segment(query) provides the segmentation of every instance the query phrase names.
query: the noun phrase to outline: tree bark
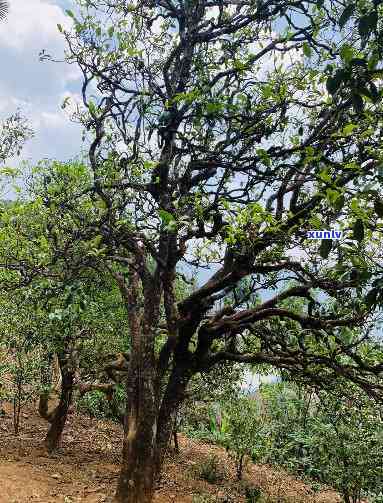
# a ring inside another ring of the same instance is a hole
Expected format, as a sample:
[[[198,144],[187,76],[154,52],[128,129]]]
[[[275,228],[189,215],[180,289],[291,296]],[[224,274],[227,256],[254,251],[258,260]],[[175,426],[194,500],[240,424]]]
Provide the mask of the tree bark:
[[[174,447],[176,454],[179,454],[180,452],[178,438],[177,430],[175,426],[173,433]]]
[[[59,403],[54,412],[49,429],[44,442],[48,452],[52,452],[60,446],[62,434],[66,423],[69,408],[71,404],[72,398],[74,378],[74,372],[68,370],[66,365],[62,365],[60,360],[60,365],[62,376],[62,383]]]
[[[142,363],[142,368],[129,371],[127,387],[128,399],[128,413],[126,418],[122,466],[115,500],[119,503],[150,503],[154,495],[155,484],[159,477],[162,469],[164,459],[174,428],[174,415],[183,399],[185,388],[189,379],[179,370],[173,370],[159,407],[156,392],[156,376],[152,365],[147,365],[149,359],[145,358]]]
[[[116,495],[116,501],[120,503],[151,503],[154,493],[154,486],[156,477],[155,468],[156,435],[157,431],[157,413],[158,407],[156,402],[155,391],[154,366],[142,358],[133,363],[128,373],[127,384],[127,413],[125,418],[124,429],[123,456],[120,475]]]
[[[69,361],[68,354],[63,352],[58,355],[58,359],[61,373],[61,387],[59,403],[52,412],[48,412],[49,393],[45,393],[40,396],[39,407],[39,412],[42,417],[47,420],[50,424],[44,443],[47,450],[50,453],[60,447],[62,434],[66,423],[69,408],[71,404],[72,398],[75,374],[75,370],[71,366]]]
[[[169,356],[173,354],[173,369],[168,379],[166,389],[162,390],[162,381],[170,366],[169,358],[157,358],[155,352],[155,343],[160,314],[161,291],[160,287],[161,281],[160,269],[157,270],[153,277],[148,274],[138,248],[136,265],[129,268],[129,282],[125,281],[121,274],[116,273],[115,277],[126,305],[131,343],[129,362],[126,383],[126,412],[124,426],[124,437],[121,470],[115,497],[117,503],[151,503],[154,495],[155,484],[161,471],[164,458],[172,434],[174,414],[183,396],[183,392],[190,377],[185,370],[190,366],[181,364],[183,358],[189,358],[188,352],[177,357],[173,343],[169,349]],[[139,284],[140,280],[143,288],[143,304],[141,308],[137,293],[140,289]],[[172,320],[170,330],[176,342],[177,326]],[[171,302],[171,291],[164,296]],[[167,313],[167,318],[173,318],[172,312]]]

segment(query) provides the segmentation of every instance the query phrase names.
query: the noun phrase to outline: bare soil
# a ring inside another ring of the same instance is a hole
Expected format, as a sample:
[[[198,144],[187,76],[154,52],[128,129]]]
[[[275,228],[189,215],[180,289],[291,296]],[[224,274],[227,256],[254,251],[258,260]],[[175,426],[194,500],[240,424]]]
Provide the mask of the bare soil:
[[[11,411],[8,407],[6,417],[0,417],[0,503],[51,503],[55,502],[74,503],[81,502],[92,503],[111,502],[117,481],[122,434],[119,426],[110,422],[100,421],[80,415],[70,415],[64,434],[62,448],[54,455],[47,455],[41,445],[47,429],[47,423],[39,417],[34,410],[29,409],[23,413],[21,431],[18,437],[13,434]],[[155,503],[192,503],[193,495],[231,496],[233,502],[244,503],[243,488],[235,479],[234,466],[224,450],[218,447],[194,441],[180,435],[180,455],[170,452],[166,462],[165,470],[156,490]],[[266,465],[248,464],[244,478],[244,484],[261,488],[265,494],[274,497],[276,501],[291,503],[340,503],[340,498],[333,491],[312,492],[307,485],[282,471]],[[223,480],[215,484],[210,484],[197,478],[195,474],[195,466],[212,454],[217,455],[226,474]]]

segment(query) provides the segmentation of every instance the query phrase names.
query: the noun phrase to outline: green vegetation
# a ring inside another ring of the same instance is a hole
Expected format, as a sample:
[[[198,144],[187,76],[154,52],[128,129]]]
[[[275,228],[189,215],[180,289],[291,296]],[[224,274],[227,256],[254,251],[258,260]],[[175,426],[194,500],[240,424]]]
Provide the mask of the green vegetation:
[[[68,27],[57,26],[67,47],[66,60],[82,70],[81,102],[71,117],[82,125],[87,154],[67,162],[48,159],[16,169],[8,166],[7,157],[20,154],[23,143],[33,134],[19,113],[4,122],[1,129],[0,274],[0,360],[1,396],[14,402],[15,434],[19,432],[22,405],[38,397],[39,414],[50,424],[44,444],[49,453],[58,449],[71,406],[98,418],[111,418],[125,424],[121,468],[115,499],[119,503],[151,503],[172,436],[180,428],[225,447],[242,480],[248,461],[277,463],[314,484],[329,484],[342,494],[345,503],[380,500],[382,489],[382,446],[383,350],[379,319],[383,302],[383,178],[382,115],[383,3],[375,0],[248,1],[158,0],[128,3],[124,0],[76,0]],[[279,375],[283,384],[263,388],[254,401],[242,395],[243,372]],[[342,240],[308,240],[307,231],[337,227],[345,233]],[[213,483],[219,479],[215,460],[198,465],[200,476]],[[11,201],[5,196],[12,187]]]
[[[212,424],[211,433],[204,438],[227,448],[235,460],[238,478],[242,477],[246,459],[280,466],[308,481],[314,489],[324,486],[334,487],[342,496],[345,503],[355,503],[365,500],[375,503],[381,501],[383,490],[382,472],[383,468],[383,409],[360,393],[357,388],[350,386],[345,389],[334,389],[330,391],[316,390],[292,383],[281,382],[276,384],[262,386],[259,394],[252,398],[241,396],[234,401],[222,402],[221,407],[229,426],[217,437],[216,424]],[[206,467],[212,466],[207,462]]]

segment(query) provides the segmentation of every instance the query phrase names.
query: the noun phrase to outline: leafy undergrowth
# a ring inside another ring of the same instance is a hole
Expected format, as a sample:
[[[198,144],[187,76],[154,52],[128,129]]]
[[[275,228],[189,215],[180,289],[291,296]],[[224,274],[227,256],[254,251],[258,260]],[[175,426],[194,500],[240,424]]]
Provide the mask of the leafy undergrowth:
[[[18,438],[13,435],[10,411],[6,416],[0,418],[0,503],[18,503],[31,502],[40,503],[63,502],[67,503],[84,502],[91,503],[111,501],[118,474],[121,439],[121,427],[110,422],[104,422],[78,415],[71,415],[64,435],[62,448],[56,455],[48,456],[40,446],[48,425],[30,409],[23,414],[21,432]],[[180,454],[169,453],[163,476],[158,485],[155,498],[155,503],[245,502],[244,487],[235,481],[235,470],[225,451],[217,447],[194,441],[180,435]],[[263,465],[249,465],[243,479],[246,486],[260,488],[265,497],[264,501],[283,503],[333,503],[341,501],[334,492],[329,491],[313,494],[304,483],[279,470]],[[198,477],[198,465],[209,460],[214,456],[224,478],[211,483]]]

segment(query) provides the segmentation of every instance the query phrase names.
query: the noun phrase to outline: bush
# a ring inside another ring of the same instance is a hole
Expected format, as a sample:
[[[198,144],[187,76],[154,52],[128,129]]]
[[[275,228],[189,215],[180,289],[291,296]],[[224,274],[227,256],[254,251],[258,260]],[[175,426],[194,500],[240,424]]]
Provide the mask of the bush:
[[[260,489],[256,487],[246,487],[245,490],[246,503],[261,503],[262,493]]]
[[[306,392],[304,388],[285,384],[269,387],[264,394],[269,418],[268,425],[273,442],[269,457],[269,461],[282,465],[293,473],[310,477],[317,482],[329,485],[342,494],[345,503],[357,503],[363,498],[364,494],[368,495],[370,502],[379,502],[378,492],[383,488],[382,470],[383,466],[383,424],[378,404],[374,403],[349,383],[345,389],[343,383],[336,383],[331,393],[324,391]]]
[[[205,493],[203,494],[193,495],[192,499],[192,503],[216,503],[216,498],[207,493]]]
[[[214,455],[209,455],[207,459],[200,462],[195,468],[195,474],[197,477],[207,481],[208,482],[213,484],[218,482],[222,480],[226,477],[226,473],[220,464],[218,456]]]
[[[108,404],[104,394],[100,391],[95,390],[87,393],[83,397],[79,397],[76,402],[76,407],[79,412],[90,416],[99,419],[104,419],[108,417],[109,412],[109,404]]]
[[[76,401],[76,408],[79,412],[98,419],[110,419],[115,421],[119,421],[119,416],[122,412],[124,407],[125,394],[122,386],[116,388],[112,401],[110,403],[103,392],[96,390],[86,393],[83,397],[79,397]]]

